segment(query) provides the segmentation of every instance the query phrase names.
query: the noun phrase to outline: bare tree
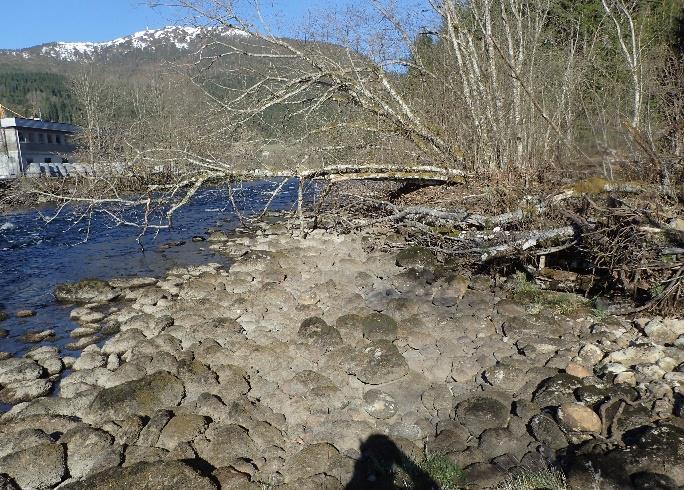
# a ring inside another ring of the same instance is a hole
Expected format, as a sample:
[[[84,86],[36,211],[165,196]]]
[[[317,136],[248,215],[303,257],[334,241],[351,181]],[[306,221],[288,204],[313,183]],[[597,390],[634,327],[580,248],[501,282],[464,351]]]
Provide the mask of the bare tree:
[[[635,17],[633,13],[634,7],[623,0],[601,0],[604,11],[614,26],[618,42],[626,64],[629,70],[632,82],[632,91],[633,99],[631,124],[633,128],[639,129],[641,124],[641,116],[643,101],[643,91],[642,34],[640,29],[636,24]]]
[[[109,142],[115,139],[114,129],[110,124],[117,113],[116,109],[117,91],[112,84],[107,84],[101,76],[97,76],[94,66],[85,66],[72,78],[71,89],[75,99],[79,101],[80,111],[77,119],[83,130],[76,135],[76,142],[84,151],[80,156],[81,161],[85,160],[92,169],[96,170],[98,160],[104,159],[109,153]]]
[[[385,162],[401,170],[412,164],[432,166],[449,172],[491,175],[497,173],[528,174],[559,158],[559,151],[575,151],[570,134],[573,124],[568,116],[577,85],[573,77],[577,41],[572,37],[557,43],[553,51],[542,52],[543,32],[549,10],[549,1],[515,0],[474,0],[465,5],[453,0],[423,3],[425,25],[419,25],[414,18],[421,8],[400,9],[391,1],[377,0],[344,12],[342,18],[333,12],[319,18],[306,42],[282,38],[271,31],[269,21],[257,4],[215,0],[210,1],[180,0],[176,2],[205,25],[227,29],[238,28],[250,36],[237,43],[217,39],[209,43],[198,53],[193,80],[212,100],[215,109],[229,125],[220,129],[225,134],[254,123],[267,113],[283,107],[289,112],[288,121],[299,121],[297,136],[277,143],[289,145],[293,163],[306,160],[308,166],[343,162],[355,166]],[[416,38],[427,33],[437,40],[428,52],[416,49]],[[240,77],[240,87],[222,85],[215,76],[223,69],[223,79]],[[406,72],[418,73],[420,88],[408,90]],[[431,63],[428,57],[440,57],[440,63]],[[217,164],[210,156],[206,163]]]

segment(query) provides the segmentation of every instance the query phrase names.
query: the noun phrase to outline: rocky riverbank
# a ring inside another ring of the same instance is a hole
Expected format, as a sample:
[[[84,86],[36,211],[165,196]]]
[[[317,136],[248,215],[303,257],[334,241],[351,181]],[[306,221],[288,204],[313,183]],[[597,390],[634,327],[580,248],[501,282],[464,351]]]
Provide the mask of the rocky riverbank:
[[[0,360],[0,401],[14,406],[0,418],[0,487],[7,488],[345,488],[373,488],[390,476],[401,489],[441,480],[424,462],[443,455],[442,463],[463,469],[453,481],[460,486],[489,489],[522,472],[531,474],[555,464],[563,469],[570,488],[674,488],[684,485],[684,320],[648,318],[632,320],[608,316],[564,295],[563,301],[531,304],[516,293],[521,286],[512,279],[495,284],[488,276],[470,276],[444,266],[423,249],[408,248],[398,255],[377,251],[373,232],[341,236],[317,230],[306,239],[295,239],[284,224],[274,224],[250,236],[210,235],[211,247],[235,259],[228,270],[216,264],[170,270],[165,277],[82,282],[57,288],[57,299],[77,304],[71,314],[81,325],[72,335],[82,352],[78,358],[61,358],[57,349],[45,344],[22,357]],[[388,477],[380,460],[401,468]],[[49,395],[62,375],[57,394]]]

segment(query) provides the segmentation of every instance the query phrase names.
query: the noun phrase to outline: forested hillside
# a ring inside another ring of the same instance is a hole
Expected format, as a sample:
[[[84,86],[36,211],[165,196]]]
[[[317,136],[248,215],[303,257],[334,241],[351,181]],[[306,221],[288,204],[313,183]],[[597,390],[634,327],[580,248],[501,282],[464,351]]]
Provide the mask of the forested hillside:
[[[64,75],[46,72],[34,72],[9,69],[0,71],[0,103],[26,117],[31,117],[40,115],[45,119],[68,122],[72,122],[76,113],[76,103],[70,91],[68,78]]]

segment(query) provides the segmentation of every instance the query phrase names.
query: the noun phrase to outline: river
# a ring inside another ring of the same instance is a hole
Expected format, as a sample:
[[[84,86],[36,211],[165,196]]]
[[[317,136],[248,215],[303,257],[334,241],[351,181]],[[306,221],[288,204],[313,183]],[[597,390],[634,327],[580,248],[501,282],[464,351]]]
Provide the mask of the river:
[[[233,231],[239,224],[227,197],[227,189],[207,188],[197,193],[191,201],[176,213],[172,229],[162,230],[155,238],[153,230],[141,239],[142,246],[137,241],[138,229],[115,225],[105,213],[95,213],[89,223],[78,219],[79,214],[72,209],[64,209],[53,222],[47,223],[44,217],[54,215],[56,208],[47,208],[0,215],[0,309],[7,313],[8,319],[0,323],[0,328],[8,330],[10,335],[0,341],[0,351],[20,355],[39,344],[26,344],[21,337],[28,331],[54,329],[57,336],[42,343],[60,347],[64,356],[69,354],[64,345],[70,342],[69,332],[78,325],[68,319],[72,307],[58,304],[52,294],[56,284],[88,278],[106,279],[127,276],[160,276],[173,266],[185,266],[211,262],[225,262],[225,258],[211,252],[207,242],[191,240],[193,236],[205,236],[208,228],[226,231]],[[266,202],[275,184],[268,182],[258,182],[241,185],[239,206],[248,214],[257,212]],[[272,203],[270,209],[276,211],[291,210],[296,202],[297,184],[294,180],[286,185],[282,192]],[[35,310],[36,316],[28,318],[16,318],[16,312],[20,310]]]

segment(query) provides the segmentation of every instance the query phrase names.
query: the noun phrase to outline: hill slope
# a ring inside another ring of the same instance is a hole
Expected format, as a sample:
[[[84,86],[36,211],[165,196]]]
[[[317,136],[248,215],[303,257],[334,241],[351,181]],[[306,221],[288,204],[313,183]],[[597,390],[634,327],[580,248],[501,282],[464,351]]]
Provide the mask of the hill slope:
[[[68,87],[69,83],[66,77],[62,74],[47,72],[35,72],[20,70],[5,71],[0,68],[0,103],[10,108],[25,117],[41,116],[45,119],[68,122],[73,122],[76,109],[75,102]]]
[[[192,72],[195,82],[217,99],[223,99],[267,76],[285,76],[298,68],[299,61],[290,56],[268,57],[239,55],[246,52],[283,54],[280,48],[244,31],[232,27],[218,28],[203,28],[171,26],[162,29],[148,30],[102,43],[81,42],[77,43],[55,42],[18,50],[0,50],[0,103],[27,117],[39,115],[54,120],[79,123],[83,112],[71,90],[72,80],[91,80],[99,94],[107,94],[94,112],[116,126],[131,114],[132,101],[141,101],[140,94],[158,96],[163,93],[157,104],[159,111],[164,106],[177,106],[179,110],[200,111],[207,100],[204,93],[193,84],[185,83],[184,75],[176,72]],[[285,106],[275,104],[247,123],[249,129],[270,137],[301,134],[307,114],[291,105]],[[347,60],[349,54],[340,46],[327,43],[287,39],[300,49],[317,51],[329,59]],[[270,89],[266,85],[250,96],[256,105],[262,95],[268,97]],[[312,97],[317,87],[301,93],[302,104]],[[318,112],[327,117],[327,111],[334,110],[334,103],[324,105]],[[224,54],[232,50],[235,56],[211,56]],[[198,62],[198,54],[201,50],[203,61]]]
[[[94,68],[101,74],[110,74],[113,78],[123,81],[147,78],[149,73],[168,63],[187,61],[203,47],[214,41],[234,45],[249,39],[250,35],[244,31],[234,28],[203,28],[176,26],[170,26],[161,29],[147,30],[102,43],[82,42],[56,42],[15,50],[0,50],[0,103],[28,117],[40,114],[46,118],[71,122],[77,109],[69,88],[69,76],[77,73],[85,67]]]

